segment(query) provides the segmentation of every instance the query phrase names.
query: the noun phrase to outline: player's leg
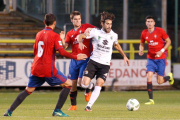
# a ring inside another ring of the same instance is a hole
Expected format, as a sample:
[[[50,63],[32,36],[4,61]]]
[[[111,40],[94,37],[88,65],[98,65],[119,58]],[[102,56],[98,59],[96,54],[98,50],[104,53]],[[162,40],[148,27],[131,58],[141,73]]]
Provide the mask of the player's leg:
[[[59,71],[58,71],[56,75],[54,76],[56,77],[46,78],[45,78],[47,83],[52,86],[59,85],[60,85],[64,88],[61,90],[60,96],[59,94],[59,98],[58,100],[55,108],[52,114],[54,116],[64,117],[68,117],[68,115],[67,115],[61,111],[61,109],[63,106],[66,100],[71,88],[72,84],[72,82],[68,79],[67,81],[67,77],[63,75],[63,73]]]
[[[70,91],[70,93],[71,107],[67,110],[76,110],[77,108],[77,98],[76,100],[77,96],[77,92],[78,94],[77,89],[77,81],[79,73],[79,67],[76,60],[71,59],[71,61],[69,67],[69,72],[68,79],[72,81],[72,87]]]
[[[147,67],[146,65],[147,69],[147,89],[149,97],[149,101],[144,104],[149,105],[154,104],[153,96],[153,92],[152,79],[154,73],[157,68],[157,65],[156,65],[154,60],[150,59],[147,59]]]
[[[12,112],[24,101],[26,97],[32,93],[35,89],[37,87],[41,86],[45,81],[41,78],[31,75],[29,78],[29,82],[27,88],[26,86],[25,90],[20,93],[14,101],[10,107],[4,114],[4,116],[11,116]]]
[[[94,86],[95,85],[91,82],[90,81],[88,88],[85,89],[85,100],[88,102],[90,100],[91,94],[91,90]],[[83,65],[82,63],[79,69],[79,73],[78,80],[79,85],[81,86],[81,84],[80,84],[82,80],[84,70],[86,69],[87,63],[88,62],[84,62]]]
[[[91,108],[95,101],[96,101],[100,94],[101,89],[104,83],[104,80],[102,78],[98,78],[96,84],[92,93],[89,101],[87,105],[86,106],[85,111],[92,111]]]
[[[169,73],[167,77],[166,75],[164,78],[165,68],[166,60],[165,59],[161,59],[157,61],[157,65],[158,67],[157,71],[156,71],[158,75],[157,76],[157,83],[160,84],[165,83],[163,82],[169,81],[169,82],[172,86],[174,82],[173,75],[172,73]]]
[[[106,65],[100,65],[99,63],[98,67],[98,71],[96,73],[96,80],[97,78],[96,84],[91,96],[89,101],[85,109],[87,111],[92,111],[91,108],[95,101],[96,101],[100,94],[101,89],[103,85],[106,80],[108,72],[109,72],[110,66]]]

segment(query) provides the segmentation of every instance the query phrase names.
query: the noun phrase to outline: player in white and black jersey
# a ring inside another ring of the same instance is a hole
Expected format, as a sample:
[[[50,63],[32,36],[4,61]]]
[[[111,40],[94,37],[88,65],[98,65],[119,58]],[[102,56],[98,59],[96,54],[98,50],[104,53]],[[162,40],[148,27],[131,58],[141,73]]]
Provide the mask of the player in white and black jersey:
[[[101,89],[103,85],[106,80],[107,76],[108,73],[110,68],[110,64],[113,46],[115,47],[124,58],[124,62],[128,64],[129,66],[129,61],[125,54],[124,53],[121,47],[118,43],[118,35],[114,32],[113,32],[111,28],[112,26],[112,21],[113,21],[115,17],[114,15],[107,12],[103,12],[102,14],[101,12],[101,24],[102,28],[103,29],[99,30],[96,28],[88,28],[85,33],[86,34],[81,34],[77,36],[77,40],[79,43],[79,48],[82,49],[86,49],[86,46],[82,43],[82,39],[85,38],[92,38],[93,50],[91,57],[90,55],[90,60],[87,65],[86,69],[85,69],[81,84],[82,87],[87,89],[92,78],[96,75],[96,84],[93,92],[92,93],[90,100],[87,105],[85,109],[87,111],[92,111],[91,108],[94,103],[100,94]]]

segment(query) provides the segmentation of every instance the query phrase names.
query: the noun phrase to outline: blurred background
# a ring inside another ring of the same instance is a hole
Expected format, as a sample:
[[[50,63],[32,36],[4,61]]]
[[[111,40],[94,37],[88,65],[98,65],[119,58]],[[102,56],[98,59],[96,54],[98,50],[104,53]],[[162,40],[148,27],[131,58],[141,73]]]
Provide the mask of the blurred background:
[[[176,0],[0,0],[0,86],[4,87],[21,86],[25,86],[28,80],[29,69],[33,59],[33,44],[36,33],[44,28],[43,20],[46,13],[52,13],[56,15],[57,19],[57,27],[54,31],[58,33],[62,30],[68,31],[73,28],[69,16],[72,11],[76,10],[81,12],[82,16],[82,23],[89,23],[100,28],[100,12],[106,11],[114,14],[116,18],[113,22],[113,26],[112,28],[118,35],[119,42],[127,55],[131,59],[132,67],[128,68],[120,63],[117,59],[123,59],[115,50],[112,56],[113,59],[111,68],[105,89],[127,90],[142,90],[146,88],[146,78],[144,70],[146,67],[146,54],[141,57],[138,54],[138,50],[141,32],[146,29],[145,22],[145,18],[147,15],[151,15],[155,17],[156,27],[162,27],[168,34],[172,42],[171,47],[169,47],[168,65],[166,69],[166,73],[173,72],[176,80],[174,87],[167,85],[169,84],[162,85],[161,89],[174,89],[179,88],[180,71],[179,73],[180,65],[180,29],[179,25],[180,17],[180,3]],[[68,69],[69,59],[63,58],[57,54],[57,57],[61,60],[57,61],[57,67],[67,75],[68,73]],[[23,72],[17,73],[22,70],[26,77],[21,76]],[[22,77],[26,81],[22,85]],[[19,81],[20,83],[15,84],[15,81]],[[6,67],[11,65],[12,69]],[[70,53],[71,48],[67,49]],[[158,85],[155,84],[158,90]],[[146,51],[148,49],[146,44]],[[23,61],[25,65],[22,65]],[[139,81],[134,83],[133,81]],[[124,71],[127,69],[128,72]]]

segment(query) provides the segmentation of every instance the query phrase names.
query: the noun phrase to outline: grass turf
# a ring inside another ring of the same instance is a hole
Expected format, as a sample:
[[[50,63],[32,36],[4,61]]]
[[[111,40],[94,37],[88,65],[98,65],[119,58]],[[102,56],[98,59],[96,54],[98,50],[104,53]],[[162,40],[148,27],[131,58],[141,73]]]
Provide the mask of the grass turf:
[[[0,92],[0,120],[56,120],[60,119],[65,120],[106,120],[143,120],[147,119],[149,120],[156,119],[160,120],[171,119],[179,119],[180,105],[180,98],[179,91],[155,91],[154,94],[155,105],[147,105],[143,104],[148,100],[148,95],[146,91],[134,91],[130,92],[102,92],[92,108],[93,112],[89,112],[83,111],[87,103],[85,101],[83,92],[78,92],[77,103],[78,103],[76,111],[70,111],[66,110],[70,107],[70,100],[68,96],[68,98],[62,110],[62,111],[71,117],[65,118],[53,117],[52,114],[54,108],[57,102],[59,96],[59,92],[35,92],[28,96],[25,100],[13,113],[11,117],[4,117],[3,114],[7,110],[14,100],[19,93],[20,92]],[[131,98],[136,98],[140,103],[140,107],[138,111],[128,111],[126,107],[126,102]]]

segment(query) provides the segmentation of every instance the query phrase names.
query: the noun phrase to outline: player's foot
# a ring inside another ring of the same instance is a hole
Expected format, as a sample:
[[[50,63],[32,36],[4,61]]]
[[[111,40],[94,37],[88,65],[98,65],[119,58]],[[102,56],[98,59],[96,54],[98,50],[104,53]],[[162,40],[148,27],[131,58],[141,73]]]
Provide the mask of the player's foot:
[[[7,110],[4,114],[4,116],[11,116],[12,114],[13,113]]]
[[[64,113],[59,109],[55,109],[53,112],[52,116],[67,117],[68,117],[70,116]]]
[[[76,110],[77,108],[77,106],[75,105],[71,105],[71,107],[67,110]]]
[[[167,74],[170,76],[169,82],[171,86],[172,85],[174,84],[173,74],[171,73]]]
[[[91,112],[92,111],[90,107],[88,106],[86,106],[85,111],[87,111]]]
[[[153,99],[149,99],[149,101],[144,104],[146,105],[151,105],[155,104]]]
[[[91,90],[89,93],[85,93],[85,99],[88,103],[89,102],[91,95]]]

